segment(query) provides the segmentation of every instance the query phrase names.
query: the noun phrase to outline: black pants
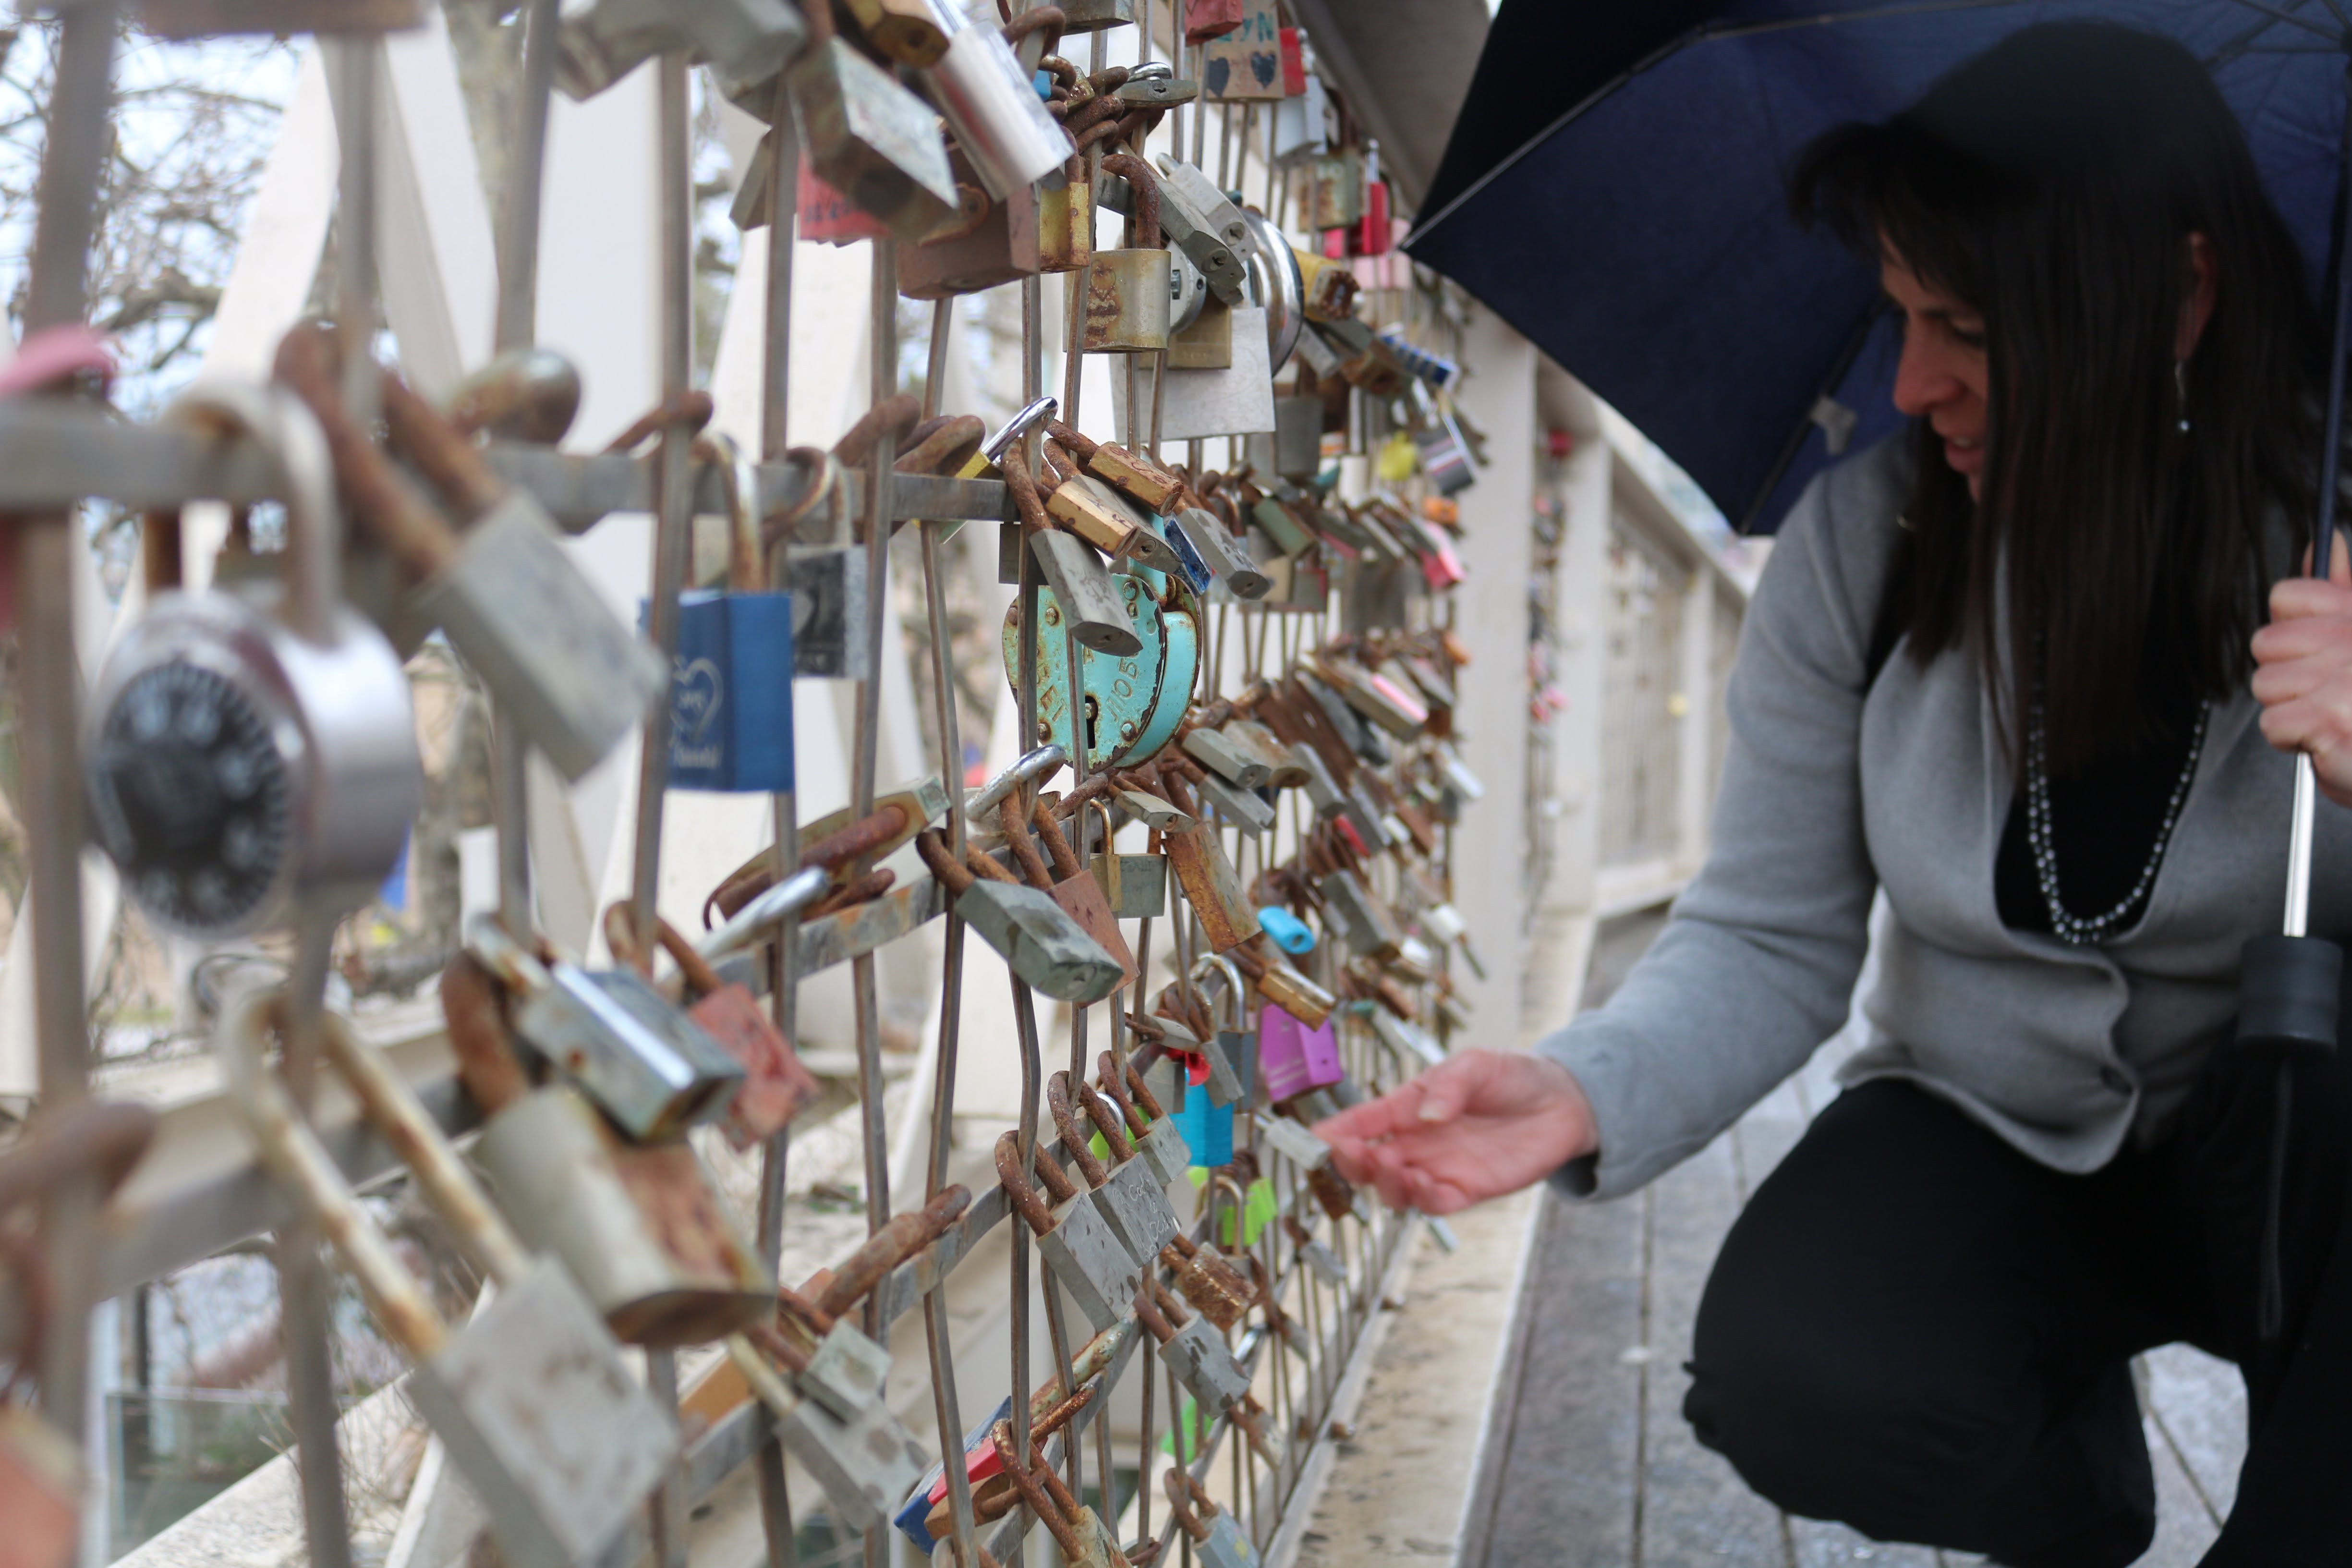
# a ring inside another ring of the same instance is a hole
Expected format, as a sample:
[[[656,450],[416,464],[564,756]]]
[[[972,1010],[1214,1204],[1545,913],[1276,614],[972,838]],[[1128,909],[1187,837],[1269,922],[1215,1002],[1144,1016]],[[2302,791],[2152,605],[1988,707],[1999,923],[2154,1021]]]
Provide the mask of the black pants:
[[[2178,1131],[2153,1151],[2126,1152],[2095,1175],[2066,1176],[2035,1163],[1932,1094],[1896,1081],[1869,1083],[1840,1096],[1756,1194],[1725,1242],[1697,1314],[1686,1417],[1759,1492],[1793,1514],[1843,1521],[1873,1537],[1980,1552],[2018,1568],[2120,1568],[2143,1554],[2155,1530],[2154,1483],[2127,1363],[2137,1352],[2182,1340],[2237,1363],[2250,1390],[2251,1444],[2232,1513],[2204,1568],[2352,1563],[2352,1069],[2343,1056],[2295,1062],[2281,1223],[2283,1331],[2261,1335],[2258,1303],[2275,1101],[2276,1061],[2223,1048],[2205,1073]]]

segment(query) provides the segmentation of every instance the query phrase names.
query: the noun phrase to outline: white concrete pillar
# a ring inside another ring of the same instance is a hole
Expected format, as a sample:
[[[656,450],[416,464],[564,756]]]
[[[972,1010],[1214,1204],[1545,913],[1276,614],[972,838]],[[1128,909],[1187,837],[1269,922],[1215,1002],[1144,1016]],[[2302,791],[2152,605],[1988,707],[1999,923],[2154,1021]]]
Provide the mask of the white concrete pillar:
[[[1476,369],[1462,384],[1463,411],[1486,434],[1487,464],[1475,487],[1460,495],[1465,581],[1455,592],[1455,627],[1474,659],[1460,680],[1455,717],[1465,761],[1486,786],[1485,797],[1467,809],[1454,837],[1455,898],[1487,973],[1483,981],[1465,972],[1459,977],[1475,1013],[1471,1041],[1507,1048],[1517,1037],[1527,910],[1521,890],[1528,847],[1526,829],[1528,582],[1531,555],[1530,506],[1535,486],[1537,357],[1533,346],[1492,312],[1474,305],[1462,344],[1462,360]]]
[[[1712,803],[1713,770],[1709,763],[1713,742],[1713,649],[1717,577],[1706,563],[1694,560],[1684,598],[1680,639],[1679,707],[1674,714],[1677,725],[1678,769],[1677,826],[1674,858],[1679,871],[1695,875],[1706,855]]]
[[[1590,910],[1594,902],[1599,851],[1600,798],[1602,785],[1601,722],[1604,702],[1604,569],[1612,498],[1612,457],[1596,428],[1575,430],[1576,448],[1568,462],[1561,489],[1565,531],[1557,563],[1556,611],[1559,640],[1559,661],[1556,678],[1568,703],[1555,717],[1556,774],[1561,810],[1557,826],[1549,902],[1558,907]]]

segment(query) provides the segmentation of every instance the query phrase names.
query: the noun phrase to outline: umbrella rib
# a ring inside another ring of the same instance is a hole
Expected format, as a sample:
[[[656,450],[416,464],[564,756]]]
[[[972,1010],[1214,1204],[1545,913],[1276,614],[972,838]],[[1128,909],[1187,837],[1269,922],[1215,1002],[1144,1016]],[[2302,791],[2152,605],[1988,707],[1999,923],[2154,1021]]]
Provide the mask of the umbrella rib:
[[[1811,412],[1823,398],[1833,399],[1889,306],[1883,294],[1865,312],[1839,355],[1805,417],[1798,424],[1737,527],[1738,535],[1749,535],[1769,500],[1801,451],[1815,422]]]
[[[2337,35],[2307,17],[2283,10],[2262,0],[2231,0],[2232,4],[2261,13],[2274,19],[2301,28],[2332,43],[2340,41]],[[2329,9],[2336,9],[2331,2]]]

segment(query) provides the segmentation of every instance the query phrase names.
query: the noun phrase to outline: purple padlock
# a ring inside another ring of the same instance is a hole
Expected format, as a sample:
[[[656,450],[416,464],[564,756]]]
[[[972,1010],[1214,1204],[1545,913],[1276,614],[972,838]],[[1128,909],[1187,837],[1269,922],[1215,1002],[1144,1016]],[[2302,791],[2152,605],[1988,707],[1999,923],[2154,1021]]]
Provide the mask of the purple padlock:
[[[1260,1068],[1270,1100],[1278,1102],[1309,1090],[1336,1084],[1344,1077],[1334,1029],[1328,1022],[1311,1029],[1281,1008],[1267,1005],[1261,1012],[1258,1053]]]

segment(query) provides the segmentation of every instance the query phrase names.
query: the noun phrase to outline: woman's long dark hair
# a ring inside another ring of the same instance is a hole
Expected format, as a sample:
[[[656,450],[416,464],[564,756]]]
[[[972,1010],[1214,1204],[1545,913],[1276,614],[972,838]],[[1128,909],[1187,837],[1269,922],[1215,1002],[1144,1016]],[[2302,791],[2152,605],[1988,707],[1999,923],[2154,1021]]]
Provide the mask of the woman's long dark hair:
[[[1955,647],[1979,656],[2013,766],[2038,689],[2053,772],[2070,773],[2097,753],[2150,742],[2188,696],[2223,699],[2245,680],[2267,584],[2288,563],[2263,558],[2265,520],[2283,509],[2305,537],[2315,483],[2318,378],[2326,356],[2296,244],[2263,190],[2241,126],[2196,58],[2172,41],[2107,25],[2069,24],[2029,27],[1945,76],[1911,109],[1883,124],[1847,124],[1815,140],[1793,169],[1790,198],[1801,221],[1822,224],[1874,263],[1889,252],[1926,282],[1983,312],[1989,342],[1990,402],[1981,503],[1974,502],[1926,420],[1915,421],[1907,570],[1897,570],[1886,611],[1921,664]],[[2192,233],[2209,237],[2219,272],[2216,308],[2190,359],[2176,373],[2177,328],[2190,286],[2186,241]],[[2004,636],[1995,608],[2005,595],[2010,609]]]

